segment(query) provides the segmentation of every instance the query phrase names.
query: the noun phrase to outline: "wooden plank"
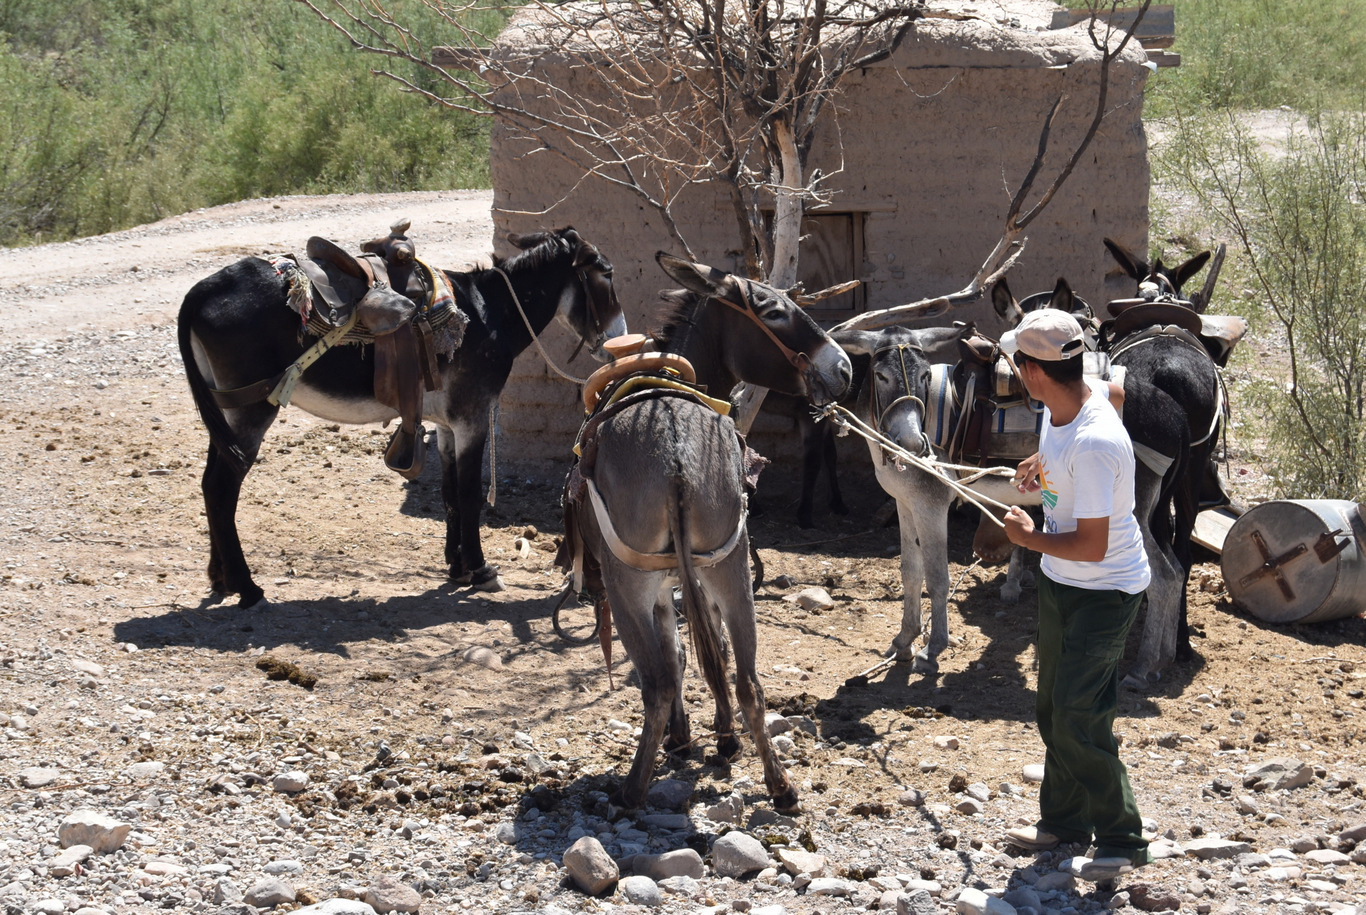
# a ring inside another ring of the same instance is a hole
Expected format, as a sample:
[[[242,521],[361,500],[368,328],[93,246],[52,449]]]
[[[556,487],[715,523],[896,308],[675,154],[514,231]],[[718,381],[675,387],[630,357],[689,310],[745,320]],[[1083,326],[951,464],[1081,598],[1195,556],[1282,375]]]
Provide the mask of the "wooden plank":
[[[1198,545],[1217,554],[1221,554],[1224,543],[1229,531],[1238,518],[1240,513],[1228,506],[1199,512],[1191,539]]]
[[[1147,56],[1149,61],[1162,68],[1180,66],[1181,62],[1181,53],[1162,51],[1149,51]]]
[[[1135,34],[1143,47],[1156,49],[1169,47],[1174,43],[1175,29],[1175,13],[1173,5],[1152,5],[1145,14]],[[1069,27],[1091,19],[1091,11],[1083,9],[1054,11],[1051,27],[1055,29]],[[1112,14],[1104,10],[1100,18],[1107,19],[1120,28],[1129,28],[1138,14],[1140,7],[1115,9]]]

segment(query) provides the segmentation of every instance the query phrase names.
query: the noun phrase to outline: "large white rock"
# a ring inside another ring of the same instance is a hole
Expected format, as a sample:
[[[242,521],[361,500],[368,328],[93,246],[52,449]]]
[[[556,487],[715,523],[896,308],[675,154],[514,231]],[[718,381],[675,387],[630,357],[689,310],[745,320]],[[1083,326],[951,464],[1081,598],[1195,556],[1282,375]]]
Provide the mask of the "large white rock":
[[[820,612],[831,609],[835,606],[835,602],[824,588],[810,587],[803,590],[794,595],[788,595],[783,599],[795,603],[804,610]]]
[[[702,858],[694,849],[684,848],[657,855],[635,855],[631,868],[636,874],[647,877],[656,882],[673,877],[682,876],[699,879],[704,876],[705,870]]]
[[[894,904],[897,915],[939,915],[942,911],[932,895],[923,890],[918,890],[896,894]]]
[[[964,889],[957,898],[955,911],[961,915],[1017,915],[1017,910],[1008,903],[999,898],[991,896],[978,889],[969,887]]]
[[[19,771],[18,775],[21,784],[27,788],[35,789],[48,787],[61,779],[61,771],[51,768],[34,766],[25,768]]]
[[[1256,791],[1291,789],[1307,785],[1313,778],[1313,768],[1296,759],[1283,757],[1270,759],[1249,768],[1243,778],[1243,785]]]
[[[813,877],[829,876],[828,861],[825,856],[805,851],[804,849],[788,847],[779,847],[775,853],[777,859],[790,874],[795,875],[806,874]]]
[[[363,901],[378,912],[418,913],[421,905],[422,897],[414,888],[391,877],[385,875],[377,878],[366,889]]]
[[[771,863],[767,851],[760,841],[740,831],[732,831],[716,840],[712,848],[713,867],[717,875],[723,877],[738,877],[768,867]]]
[[[262,880],[246,890],[243,896],[243,903],[260,908],[269,908],[288,903],[293,903],[296,899],[296,890],[291,884],[274,877]]]
[[[77,867],[93,854],[93,849],[89,846],[80,844],[71,846],[52,858],[49,864],[49,874],[54,877],[72,876],[76,871]]]
[[[273,790],[280,793],[296,793],[304,791],[308,787],[310,780],[309,775],[301,770],[292,770],[277,774],[272,781]]]
[[[74,812],[66,817],[58,827],[59,844],[63,848],[70,848],[77,845],[87,845],[100,855],[121,847],[132,829],[132,825],[115,819],[93,809],[82,809]]]
[[[503,668],[502,658],[492,649],[485,646],[473,646],[466,649],[462,654],[462,659],[490,670],[497,671]]]
[[[1315,849],[1305,853],[1304,857],[1308,860],[1320,865],[1341,865],[1351,863],[1351,858],[1342,852],[1331,849]]]
[[[659,886],[649,877],[642,875],[632,875],[621,880],[619,888],[622,894],[630,904],[648,907],[656,907],[662,904],[663,896]]]
[[[590,895],[598,895],[609,889],[619,879],[619,870],[617,865],[607,853],[599,841],[593,836],[584,836],[572,844],[563,854],[563,863],[572,880],[581,890]]]
[[[293,915],[377,915],[375,909],[364,901],[342,898],[338,897],[295,910]]]
[[[148,781],[161,778],[165,770],[166,766],[164,762],[156,761],[145,761],[136,763],[125,768],[123,774],[130,779],[138,781]]]
[[[811,896],[835,896],[844,897],[853,895],[858,885],[850,881],[832,877],[819,877],[812,880],[806,889],[806,893]]]
[[[1245,842],[1215,838],[1194,839],[1184,845],[1185,854],[1205,860],[1231,858],[1253,851],[1251,845]]]

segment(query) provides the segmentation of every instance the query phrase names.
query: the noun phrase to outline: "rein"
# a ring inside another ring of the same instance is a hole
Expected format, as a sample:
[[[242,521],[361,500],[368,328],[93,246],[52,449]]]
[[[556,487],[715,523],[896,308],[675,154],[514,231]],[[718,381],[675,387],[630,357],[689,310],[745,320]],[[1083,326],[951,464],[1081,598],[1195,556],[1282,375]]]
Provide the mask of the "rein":
[[[509,276],[498,266],[491,269],[503,278],[517,310],[523,321],[537,350],[549,368],[564,379],[577,385],[584,385],[588,379],[571,375],[559,367],[550,356],[541,342],[528,317],[512,284]]]
[[[984,506],[989,505],[1003,512],[1008,511],[1010,506],[973,491],[966,485],[988,476],[1014,476],[1014,471],[1005,466],[984,468],[976,466],[953,464],[914,454],[902,448],[879,430],[865,423],[849,410],[838,404],[830,404],[820,409],[818,418],[828,419],[844,429],[850,430],[871,442],[879,445],[896,459],[898,465],[910,464],[929,474],[954,491],[957,496],[977,507],[1000,528],[1005,524]],[[956,479],[950,477],[947,472],[966,474]]]
[[[759,327],[790,364],[801,373],[806,374],[811,369],[811,360],[806,353],[796,351],[786,345],[763,321],[753,309],[752,300],[753,280],[745,279],[740,287],[741,303],[737,304],[723,297],[715,297],[717,301],[743,314]]]

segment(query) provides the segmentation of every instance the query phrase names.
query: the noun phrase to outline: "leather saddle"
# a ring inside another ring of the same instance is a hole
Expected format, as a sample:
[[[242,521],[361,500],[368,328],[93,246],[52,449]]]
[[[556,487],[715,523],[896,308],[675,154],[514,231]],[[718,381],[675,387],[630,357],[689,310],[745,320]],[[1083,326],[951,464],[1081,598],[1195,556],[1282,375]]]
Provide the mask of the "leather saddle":
[[[313,311],[333,327],[342,327],[355,317],[357,326],[374,339],[375,351],[374,393],[377,400],[399,412],[400,424],[385,450],[385,464],[409,480],[420,477],[425,458],[425,433],[421,423],[423,394],[442,388],[427,307],[434,294],[416,257],[414,244],[404,234],[411,224],[405,219],[392,224],[389,235],[363,243],[361,256],[354,256],[327,239],[315,236],[307,239],[306,254],[296,260],[313,287]]]
[[[976,334],[958,341],[958,362],[949,375],[958,409],[957,418],[950,428],[948,441],[944,443],[950,461],[986,465],[991,459],[1019,459],[1036,450],[1038,410],[1032,409],[1022,383],[995,342]],[[1009,411],[1011,419],[1020,413],[1021,423],[1006,423]],[[1023,429],[1012,428],[1022,423]]]
[[[1247,321],[1240,317],[1198,314],[1189,304],[1178,301],[1164,300],[1152,301],[1141,298],[1114,300],[1106,307],[1112,317],[1101,325],[1100,347],[1108,352],[1121,341],[1154,328],[1176,328],[1193,338],[1204,349],[1219,368],[1225,367],[1234,347],[1247,332]]]

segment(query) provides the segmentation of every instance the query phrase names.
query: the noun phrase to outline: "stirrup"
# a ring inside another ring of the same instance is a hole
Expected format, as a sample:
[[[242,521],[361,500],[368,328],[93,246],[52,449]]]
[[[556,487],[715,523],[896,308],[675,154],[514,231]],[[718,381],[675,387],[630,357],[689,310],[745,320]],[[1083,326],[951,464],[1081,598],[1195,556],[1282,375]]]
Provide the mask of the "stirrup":
[[[424,466],[426,446],[425,430],[421,423],[417,423],[415,430],[410,430],[401,424],[395,431],[384,453],[385,465],[407,479],[414,480],[420,477]]]

